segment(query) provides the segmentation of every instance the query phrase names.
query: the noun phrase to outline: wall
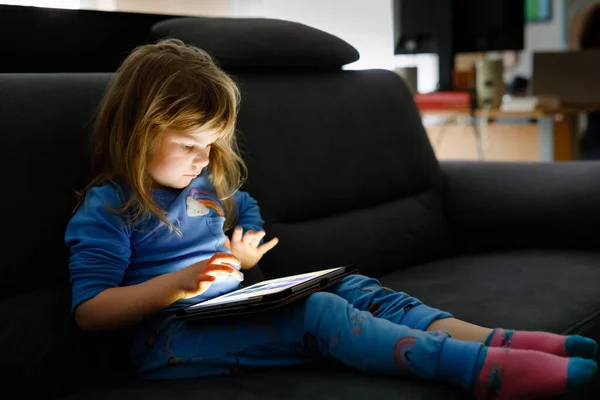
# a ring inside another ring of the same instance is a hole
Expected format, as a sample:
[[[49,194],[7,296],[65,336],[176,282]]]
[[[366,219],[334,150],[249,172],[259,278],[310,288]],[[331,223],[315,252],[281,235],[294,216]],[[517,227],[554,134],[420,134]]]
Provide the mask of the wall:
[[[123,11],[128,12],[151,13],[182,15],[192,15],[213,16],[218,17],[230,15],[229,0],[128,0],[82,0],[82,8],[97,9],[109,11]]]
[[[231,15],[230,0],[0,0],[0,4],[62,8],[107,11],[121,11],[126,12],[149,13],[180,15],[227,16]]]
[[[394,65],[393,48],[393,32],[391,0],[301,0],[239,0],[232,3],[238,17],[253,16],[282,19],[302,23],[327,32],[337,36],[354,46],[359,52],[361,57],[357,62],[347,65],[346,69],[355,69],[378,68],[393,69]],[[236,3],[240,5],[246,3],[245,9],[236,8]]]
[[[76,9],[80,8],[81,3],[86,0],[1,0],[0,4],[5,5],[32,6],[57,8],[72,9]]]
[[[566,50],[566,43],[564,34],[565,24],[565,5],[564,0],[553,0],[552,4],[553,8],[553,20],[543,23],[531,23],[525,25],[525,46],[524,50],[520,52],[520,59],[518,64],[512,72],[512,76],[520,75],[529,78],[531,77],[532,69],[533,52],[545,50],[554,51]]]
[[[361,69],[374,68],[393,69],[397,67],[415,66],[419,67],[417,87],[420,92],[429,92],[435,90],[438,74],[437,55],[424,54],[418,55],[394,55],[394,50],[392,0],[321,0],[305,0],[301,1],[289,0],[232,0],[233,16],[240,17],[258,16],[263,17],[276,18],[298,22],[320,29],[337,36],[354,46],[360,52],[360,58],[357,62],[347,65],[344,69]]]

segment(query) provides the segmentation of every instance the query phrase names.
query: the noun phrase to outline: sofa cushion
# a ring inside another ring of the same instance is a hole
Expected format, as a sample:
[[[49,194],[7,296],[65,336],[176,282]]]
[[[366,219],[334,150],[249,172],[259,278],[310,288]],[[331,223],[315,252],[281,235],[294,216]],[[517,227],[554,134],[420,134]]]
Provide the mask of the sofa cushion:
[[[237,74],[243,94],[238,125],[240,142],[249,170],[246,188],[258,202],[265,220],[266,234],[280,237],[281,241],[260,263],[267,277],[315,269],[348,262],[356,264],[372,275],[422,262],[445,253],[447,240],[446,223],[442,208],[440,168],[421,122],[420,116],[410,93],[403,80],[391,71],[369,70],[325,73],[267,74]]]
[[[559,333],[580,333],[600,341],[600,298],[599,294],[600,271],[600,254],[593,252],[541,251],[511,251],[499,253],[491,253],[446,259],[385,275],[380,279],[383,285],[406,292],[431,306],[450,312],[457,318],[488,327],[501,327],[528,330],[541,330]]]
[[[600,224],[600,214],[597,210],[600,199],[600,186],[597,181],[600,174],[600,160],[583,162],[577,161],[554,163],[524,162],[492,162],[476,163],[465,161],[442,161],[441,167],[446,179],[446,187],[444,199],[453,251],[462,252],[501,251],[507,249],[539,249],[600,250],[600,244],[597,239],[597,231]]]
[[[0,346],[2,353],[0,360],[0,373],[5,383],[3,389],[10,392],[13,388],[23,393],[36,394],[46,398],[67,394],[90,383],[100,381],[120,382],[129,377],[128,362],[128,346],[126,342],[110,335],[104,335],[97,337],[85,336],[80,332],[71,316],[71,299],[69,287],[65,285],[35,290],[27,293],[0,300],[0,320],[2,324],[0,331]]]
[[[41,289],[0,301],[0,318],[2,325],[0,332],[0,346],[3,350],[0,359],[0,372],[10,387],[18,388],[28,382],[37,382],[31,390],[40,390],[41,393],[54,395],[68,393],[72,385],[71,379],[81,367],[78,357],[78,339],[72,328],[69,305],[70,299],[68,287],[56,287]]]
[[[2,92],[0,99],[0,111],[4,117],[2,127],[4,134],[0,136],[0,145],[2,152],[0,167],[2,171],[18,171],[18,173],[4,173],[3,185],[10,190],[11,195],[2,197],[2,209],[7,210],[3,217],[3,227],[8,232],[3,242],[2,260],[0,264],[0,298],[68,282],[67,258],[68,252],[64,242],[65,228],[75,206],[75,190],[83,188],[89,178],[88,132],[96,109],[109,80],[110,74],[1,74],[0,81]]]
[[[133,384],[108,386],[81,391],[70,396],[64,400],[91,400],[100,399],[123,400],[139,400],[171,398],[176,399],[203,399],[218,400],[225,399],[248,400],[284,399],[293,400],[328,400],[332,399],[363,400],[371,398],[404,400],[413,399],[429,400],[440,399],[446,400],[464,398],[466,392],[445,384],[431,383],[408,377],[393,377],[369,376],[329,362],[298,367],[289,367],[258,372],[247,372],[243,374],[225,377],[205,378],[185,381],[139,382]]]
[[[167,37],[174,37],[204,49],[216,59],[223,68],[228,70],[253,69],[340,69],[343,65],[359,60],[359,55],[356,49],[342,39],[325,32],[300,23],[275,19],[253,18],[182,17],[165,20],[154,25],[151,30],[152,35],[156,40]]]
[[[114,346],[121,341],[108,337],[83,339],[72,320],[68,271],[68,251],[64,243],[64,233],[75,204],[75,190],[83,187],[89,177],[88,134],[95,110],[108,83],[111,74],[1,74],[0,79],[0,109],[4,116],[3,127],[7,134],[1,136],[0,142],[3,153],[0,163],[3,171],[20,171],[4,174],[4,184],[11,189],[11,195],[3,198],[5,236],[0,267],[0,319],[3,323],[0,333],[0,348],[4,349],[0,362],[0,372],[10,385],[20,389],[28,385],[28,391],[46,396],[69,392],[88,381],[121,379],[124,364],[119,357],[127,359],[127,353]]]
[[[352,264],[365,275],[377,276],[441,256],[447,249],[445,223],[439,211],[442,206],[439,194],[435,187],[428,191],[359,210],[342,212],[340,204],[340,212],[330,216],[303,221],[266,223],[265,229],[270,235],[278,237],[280,242],[261,262],[261,270],[269,277],[301,273],[310,270],[325,269],[340,265]]]

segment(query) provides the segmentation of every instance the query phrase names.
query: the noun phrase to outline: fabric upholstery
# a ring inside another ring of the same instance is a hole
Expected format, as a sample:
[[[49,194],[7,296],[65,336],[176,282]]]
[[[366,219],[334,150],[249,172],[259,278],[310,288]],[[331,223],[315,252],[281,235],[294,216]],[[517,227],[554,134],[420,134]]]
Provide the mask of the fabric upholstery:
[[[347,263],[361,264],[370,273],[392,269],[429,259],[446,251],[447,234],[441,201],[441,178],[439,166],[419,118],[414,101],[400,77],[389,71],[346,71],[339,73],[301,74],[236,74],[242,90],[242,100],[238,129],[249,172],[246,188],[259,202],[269,236],[280,236],[281,242],[261,264],[264,273],[271,276]],[[387,264],[393,257],[395,264]]]
[[[65,400],[93,400],[100,399],[123,400],[140,400],[170,398],[186,400],[206,399],[215,400],[227,399],[246,400],[278,400],[283,398],[291,400],[324,399],[364,400],[370,398],[387,398],[403,400],[415,399],[426,400],[447,400],[470,399],[467,393],[444,384],[430,384],[424,385],[422,381],[411,378],[398,378],[369,376],[335,365],[325,364],[304,366],[299,368],[285,368],[241,375],[185,381],[146,382],[124,385],[104,385],[100,387],[82,391],[65,398]]]
[[[6,297],[65,282],[67,275],[66,257],[68,253],[63,241],[66,224],[76,203],[75,190],[81,189],[87,182],[89,170],[88,135],[95,110],[108,83],[109,74],[4,74],[0,76],[0,111],[3,123],[0,144],[3,154],[0,158],[0,168],[4,171],[3,184],[15,195],[12,199],[4,198],[4,227],[9,233],[3,243],[4,250],[0,266],[0,299]]]
[[[597,338],[600,333],[600,298],[597,294],[600,280],[600,254],[596,252],[553,250],[515,250],[447,258],[385,275],[380,278],[382,284],[407,293],[432,306],[452,313],[454,317],[492,328],[499,327],[527,330],[543,330],[559,333],[578,333],[585,332]]]
[[[218,60],[219,64],[226,70],[278,69],[293,70],[320,69],[339,69],[343,66],[359,59],[359,52],[348,43],[333,35],[300,23],[276,19],[250,18],[180,17],[158,22],[151,28],[151,35],[156,40],[168,37],[174,37],[195,45],[205,50]]]
[[[600,213],[597,209],[600,202],[600,162],[522,163],[495,162],[477,163],[447,161],[442,163],[442,169],[445,176],[445,204],[453,250],[457,252],[527,248],[593,250],[598,251],[600,247],[596,234],[600,221]]]

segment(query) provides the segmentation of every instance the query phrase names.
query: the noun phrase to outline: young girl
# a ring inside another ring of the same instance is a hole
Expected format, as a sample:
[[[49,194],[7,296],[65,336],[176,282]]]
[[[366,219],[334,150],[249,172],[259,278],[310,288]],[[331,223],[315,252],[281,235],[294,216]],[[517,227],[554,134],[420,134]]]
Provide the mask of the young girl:
[[[596,373],[596,341],[579,336],[562,336],[550,333],[488,329],[454,319],[450,314],[429,307],[405,294],[382,287],[377,280],[358,275],[349,276],[330,291],[319,292],[279,310],[250,316],[191,322],[172,322],[173,310],[237,289],[244,277],[277,242],[276,238],[264,243],[263,222],[256,202],[239,188],[246,170],[238,152],[234,133],[239,96],[235,83],[201,50],[172,39],[136,48],[121,65],[100,107],[93,132],[92,180],[82,194],[82,201],[68,225],[65,240],[69,248],[74,317],[82,330],[90,332],[136,328],[131,357],[141,379],[172,379],[214,376],[245,368],[281,366],[311,362],[327,356],[368,373],[398,375],[409,373],[425,379],[445,381],[470,391],[480,398],[519,398],[559,394],[589,382]],[[234,228],[230,239],[223,233]]]

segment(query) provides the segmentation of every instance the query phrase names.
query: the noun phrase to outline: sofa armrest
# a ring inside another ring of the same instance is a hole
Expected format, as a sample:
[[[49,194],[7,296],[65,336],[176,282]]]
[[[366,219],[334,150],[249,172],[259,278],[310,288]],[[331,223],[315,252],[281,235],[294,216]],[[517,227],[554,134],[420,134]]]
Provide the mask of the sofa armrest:
[[[600,249],[598,234],[600,227],[600,162],[584,162],[536,163],[464,162],[440,162],[445,180],[444,197],[445,211],[448,221],[451,243],[458,252],[535,248],[595,250]]]

